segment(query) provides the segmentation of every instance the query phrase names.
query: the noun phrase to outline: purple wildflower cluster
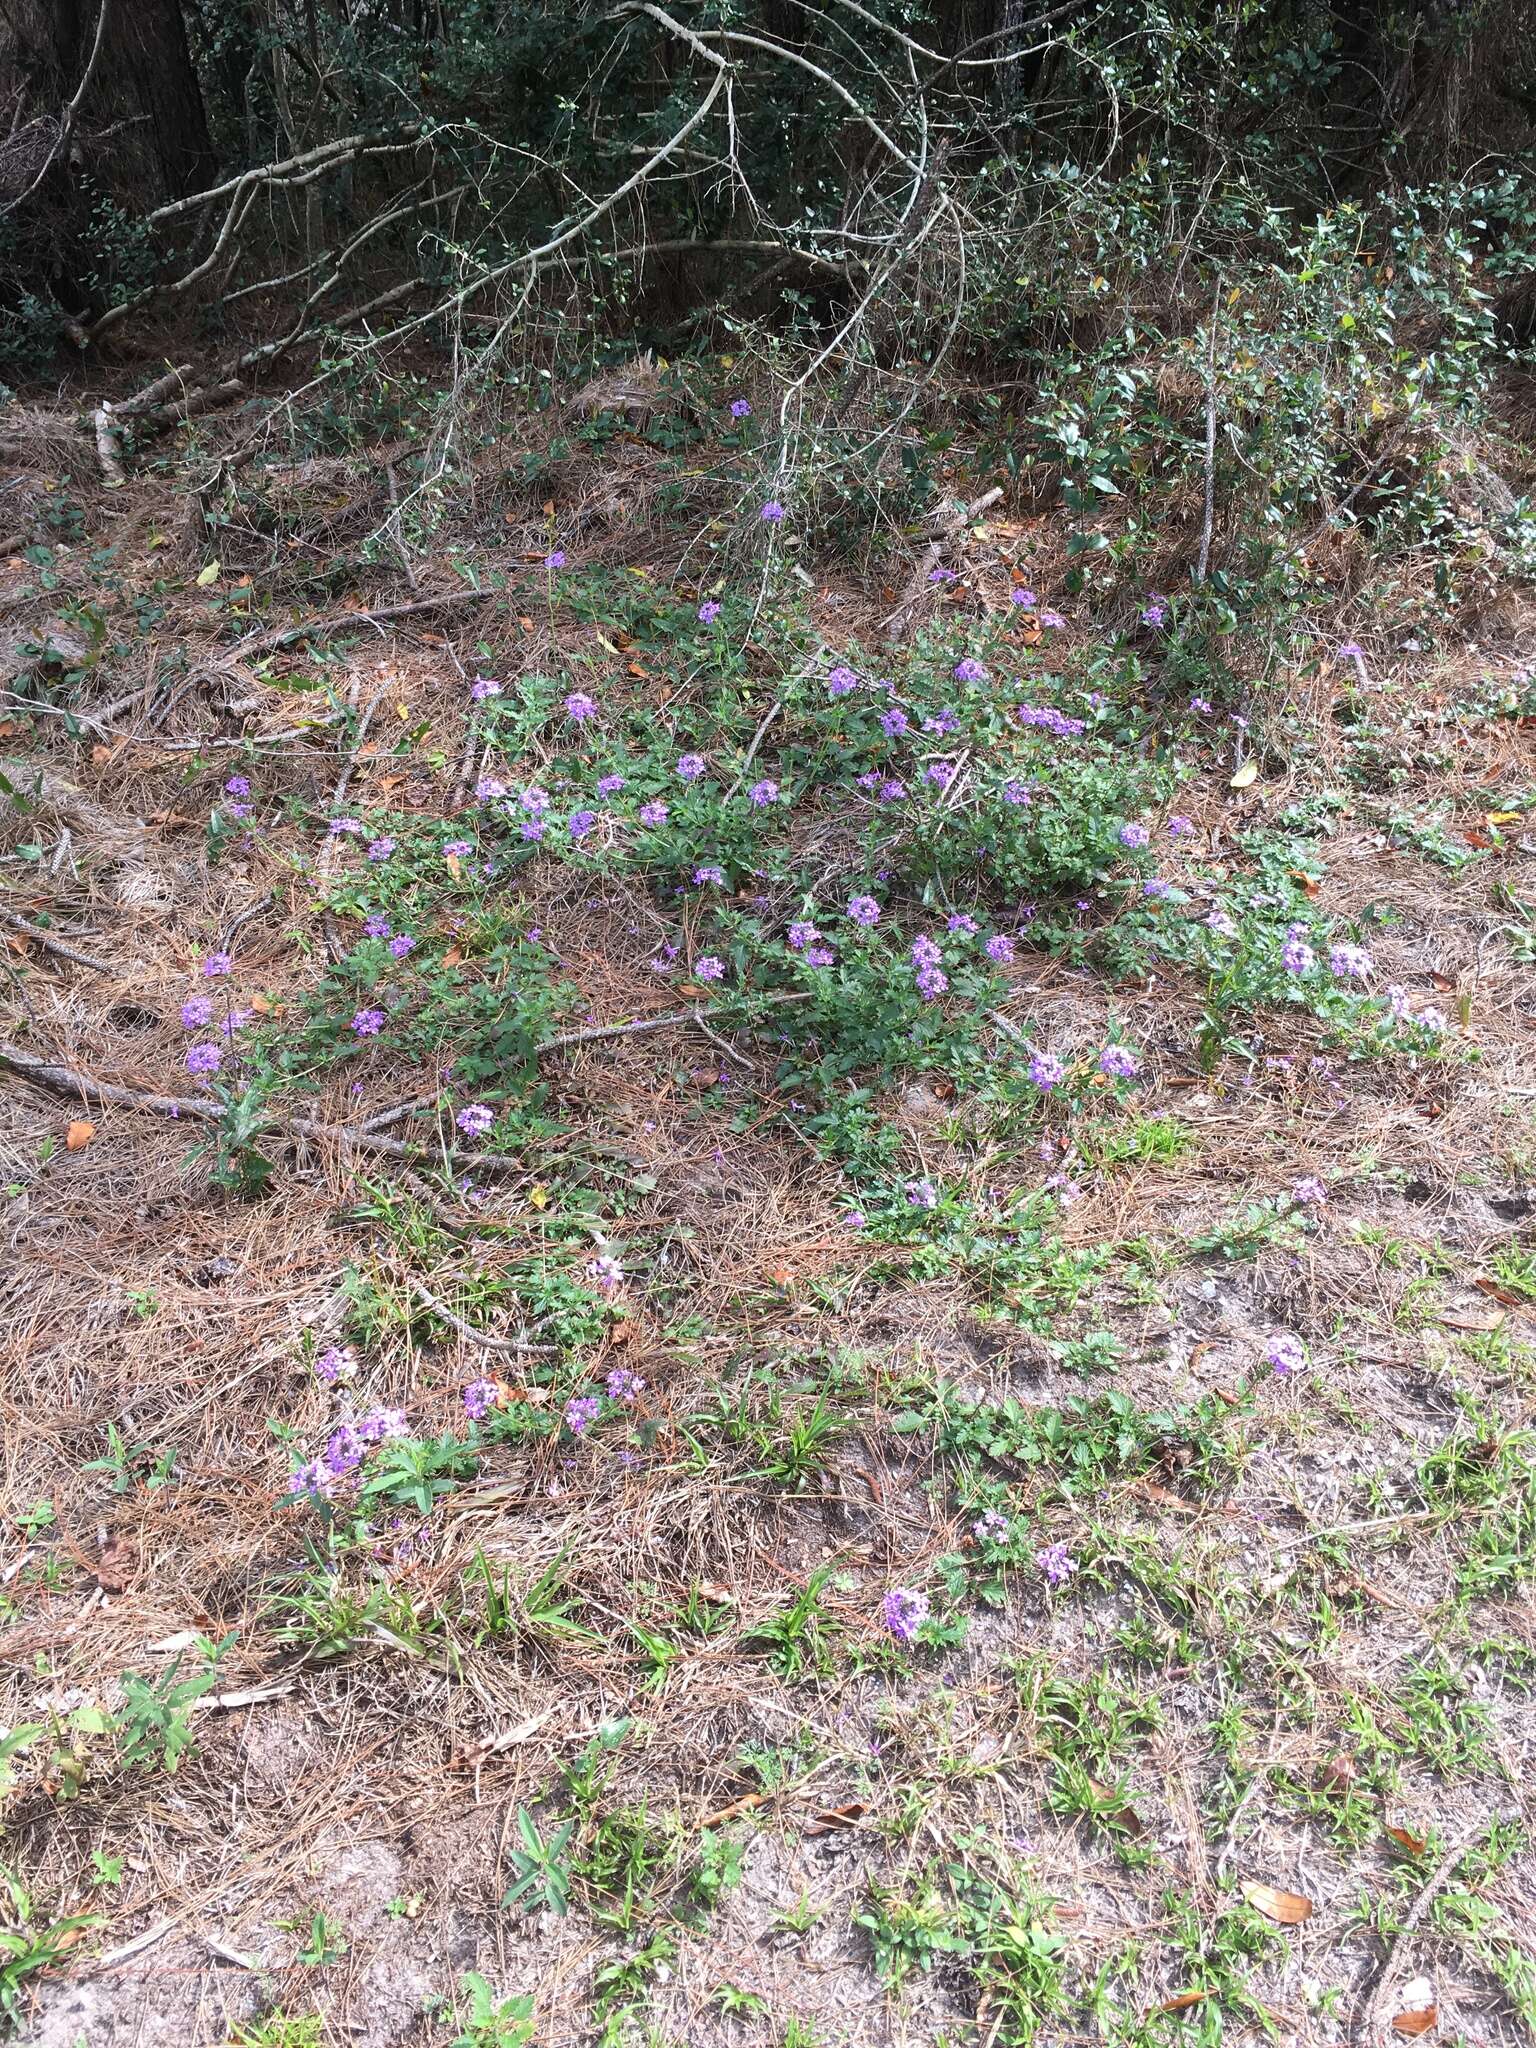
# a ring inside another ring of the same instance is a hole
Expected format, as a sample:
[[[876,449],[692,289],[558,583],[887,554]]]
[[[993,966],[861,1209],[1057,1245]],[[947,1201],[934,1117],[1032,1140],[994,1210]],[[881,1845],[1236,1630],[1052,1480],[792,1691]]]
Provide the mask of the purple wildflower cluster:
[[[597,1420],[601,1410],[600,1399],[596,1396],[574,1396],[566,1403],[563,1413],[563,1420],[573,1436],[579,1438],[591,1424]]]
[[[300,1465],[290,1477],[289,1494],[329,1501],[353,1484],[368,1452],[387,1440],[410,1435],[409,1422],[400,1410],[381,1408],[354,1422],[342,1423],[331,1435],[322,1454],[314,1460]]]
[[[1050,1588],[1057,1589],[1066,1584],[1078,1568],[1065,1541],[1058,1541],[1043,1548],[1035,1554],[1035,1562]]]
[[[1305,1349],[1297,1338],[1290,1334],[1282,1332],[1271,1337],[1265,1348],[1265,1359],[1277,1376],[1285,1376],[1305,1368],[1307,1361]]]
[[[926,1595],[913,1588],[894,1588],[884,1596],[881,1611],[882,1624],[898,1642],[907,1647],[913,1644],[921,1627],[929,1618],[931,1607]]]
[[[1077,738],[1086,731],[1086,721],[1064,714],[1052,706],[1021,704],[1014,708],[1012,715],[1019,724],[1047,731],[1057,738]]]
[[[619,1260],[611,1254],[602,1253],[590,1260],[585,1268],[587,1278],[605,1294],[612,1294],[623,1284],[624,1274]]]

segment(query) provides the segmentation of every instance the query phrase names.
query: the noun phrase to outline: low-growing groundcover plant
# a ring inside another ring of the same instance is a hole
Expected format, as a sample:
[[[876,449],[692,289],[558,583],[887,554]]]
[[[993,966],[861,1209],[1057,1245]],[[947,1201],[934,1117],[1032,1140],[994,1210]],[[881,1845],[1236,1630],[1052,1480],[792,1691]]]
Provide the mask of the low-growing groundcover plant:
[[[1467,448],[1492,451],[1515,340],[1488,308],[1525,221],[1518,188],[1441,190],[1303,215],[1235,176],[1206,194],[1223,242],[1143,291],[1152,224],[1206,202],[1148,161],[1034,227],[1062,257],[1056,301],[1020,251],[958,307],[971,345],[1017,349],[1028,395],[943,385],[871,413],[893,457],[802,459],[787,439],[804,307],[657,368],[652,404],[518,410],[520,445],[472,412],[502,481],[491,521],[427,378],[339,352],[272,454],[379,445],[395,521],[323,562],[272,510],[281,481],[206,484],[194,562],[106,498],[63,511],[6,573],[40,648],[7,709],[51,777],[6,813],[8,1067],[19,1080],[6,1166],[22,1359],[0,1612],[14,1650],[1,1763],[0,2011],[16,2033],[55,2021],[81,1958],[153,1935],[167,1966],[134,1993],[193,2039],[180,1991],[220,1957],[218,2026],[242,2043],[799,2042],[1326,2041],[1359,2027],[1511,2040],[1536,2021],[1518,1765],[1532,1738],[1532,1142],[1524,1038],[1532,697],[1522,645],[1532,533],[1524,499],[1471,504]],[[613,475],[655,522],[603,524],[593,480]],[[1024,301],[1080,338],[1068,351],[1021,327]],[[111,705],[137,681],[144,729]]]

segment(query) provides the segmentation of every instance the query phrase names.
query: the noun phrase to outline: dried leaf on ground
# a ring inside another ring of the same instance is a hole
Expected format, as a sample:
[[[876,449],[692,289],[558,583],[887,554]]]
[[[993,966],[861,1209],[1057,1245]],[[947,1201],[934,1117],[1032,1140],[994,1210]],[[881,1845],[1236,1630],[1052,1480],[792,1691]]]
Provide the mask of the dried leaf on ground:
[[[1313,1902],[1305,1896],[1277,1889],[1263,1882],[1245,1880],[1239,1887],[1246,1902],[1263,1915],[1281,1925],[1296,1925],[1310,1918],[1315,1910]]]

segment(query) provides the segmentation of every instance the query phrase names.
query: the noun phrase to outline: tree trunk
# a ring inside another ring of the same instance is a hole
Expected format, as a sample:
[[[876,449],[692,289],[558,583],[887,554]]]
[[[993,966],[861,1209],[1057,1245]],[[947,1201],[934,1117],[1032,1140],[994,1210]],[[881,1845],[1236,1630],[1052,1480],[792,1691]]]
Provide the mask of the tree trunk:
[[[215,168],[197,76],[190,58],[179,0],[0,0],[0,216],[8,230],[0,296],[14,304],[21,293],[57,305],[69,319],[96,308],[96,282],[111,273],[120,237],[92,235],[91,215],[104,197],[131,218],[212,180]]]

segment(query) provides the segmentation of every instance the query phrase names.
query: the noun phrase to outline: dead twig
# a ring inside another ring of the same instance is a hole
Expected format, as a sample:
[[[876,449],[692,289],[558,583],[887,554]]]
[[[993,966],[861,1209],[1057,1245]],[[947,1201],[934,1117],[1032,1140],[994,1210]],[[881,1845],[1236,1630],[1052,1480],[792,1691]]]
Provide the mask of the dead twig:
[[[1467,1852],[1485,1821],[1479,1817],[1461,1829],[1400,1922],[1374,1981],[1361,1995],[1350,2035],[1351,2043],[1362,2044],[1377,2024],[1399,1970],[1399,1955],[1432,1904]]]
[[[523,1338],[497,1337],[476,1329],[441,1302],[420,1280],[412,1277],[409,1288],[421,1301],[467,1341],[489,1352],[514,1355],[554,1355],[559,1349],[555,1346],[534,1344]]]
[[[0,920],[40,946],[46,951],[73,963],[102,974],[114,974],[121,971],[119,967],[74,949],[46,929],[33,924],[18,914],[0,907]]]

